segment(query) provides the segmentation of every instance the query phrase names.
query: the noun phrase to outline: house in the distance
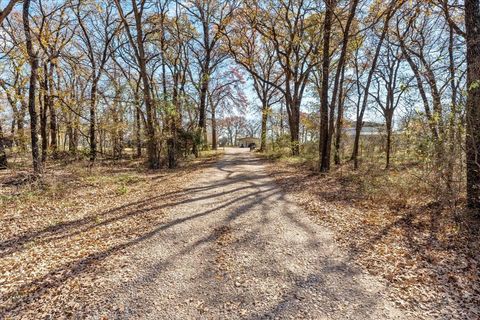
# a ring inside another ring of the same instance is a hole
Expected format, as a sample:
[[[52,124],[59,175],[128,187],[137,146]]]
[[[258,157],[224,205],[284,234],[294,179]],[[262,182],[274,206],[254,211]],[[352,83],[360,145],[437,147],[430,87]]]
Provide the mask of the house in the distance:
[[[259,139],[255,137],[244,137],[242,138],[238,138],[237,141],[237,147],[250,147],[250,145],[255,144],[256,148],[260,146],[260,139]]]
[[[378,136],[385,132],[385,127],[383,123],[365,121],[362,128],[361,132],[361,136]],[[356,133],[356,121],[351,121],[344,123],[344,127],[343,132],[347,137],[354,137]]]

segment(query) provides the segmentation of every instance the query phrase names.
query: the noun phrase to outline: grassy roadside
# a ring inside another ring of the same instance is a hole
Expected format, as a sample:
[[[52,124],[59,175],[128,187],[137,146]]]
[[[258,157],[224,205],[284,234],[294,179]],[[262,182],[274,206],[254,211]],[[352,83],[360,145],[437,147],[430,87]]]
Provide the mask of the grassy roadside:
[[[315,160],[296,157],[264,155],[269,160],[268,171],[283,188],[295,197],[298,203],[310,213],[314,221],[327,227],[333,231],[336,239],[350,254],[350,259],[372,273],[385,279],[391,288],[392,298],[406,308],[415,309],[426,315],[430,314],[440,318],[467,319],[479,318],[480,313],[480,275],[479,271],[480,255],[479,223],[463,207],[463,200],[442,202],[427,180],[419,179],[415,167],[393,169],[389,171],[365,168],[356,172],[351,170],[348,164],[335,168],[329,175],[320,175],[314,171]]]

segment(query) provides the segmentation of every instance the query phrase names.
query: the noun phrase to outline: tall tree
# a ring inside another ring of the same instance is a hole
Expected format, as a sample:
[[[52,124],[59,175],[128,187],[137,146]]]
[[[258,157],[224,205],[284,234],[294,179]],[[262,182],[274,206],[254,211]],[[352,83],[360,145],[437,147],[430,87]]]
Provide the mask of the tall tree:
[[[466,33],[467,55],[467,86],[468,94],[466,110],[466,150],[467,172],[467,193],[468,205],[473,208],[480,209],[480,0],[465,0],[465,19]]]
[[[329,129],[329,104],[328,93],[329,89],[330,57],[330,38],[332,30],[332,18],[335,4],[335,0],[325,0],[325,15],[324,19],[322,65],[322,80],[320,116],[320,143],[319,147],[320,153],[320,166],[319,168],[321,172],[328,172],[330,168],[329,143],[331,140],[329,137],[330,130]]]
[[[90,119],[89,130],[90,154],[90,161],[94,162],[97,156],[96,119],[96,114],[98,95],[98,84],[104,71],[106,64],[110,57],[110,45],[115,35],[117,27],[117,23],[114,18],[113,13],[113,7],[107,4],[104,8],[97,6],[95,11],[90,8],[82,8],[81,2],[78,2],[75,13],[76,13],[78,23],[80,27],[82,36],[81,37],[90,65],[91,70],[90,99],[89,115]],[[103,12],[97,12],[100,7]]]
[[[306,88],[313,69],[320,63],[320,59],[313,59],[320,51],[321,43],[318,28],[318,14],[312,14],[316,9],[317,5],[312,1],[293,1],[281,0],[274,3],[269,1],[259,1],[249,5],[255,10],[252,14],[255,18],[255,29],[270,41],[274,49],[279,66],[282,72],[283,78],[281,83],[268,82],[274,86],[282,93],[285,103],[288,116],[292,155],[299,155],[300,151],[299,131],[300,127],[300,109]]]
[[[231,17],[237,5],[236,1],[216,0],[191,0],[184,3],[180,2],[189,15],[200,34],[198,38],[195,38],[195,44],[191,48],[196,60],[198,61],[199,71],[197,88],[199,93],[198,124],[201,136],[205,139],[206,135],[206,117],[208,98],[208,93],[212,75],[218,67],[227,57],[226,53],[221,47],[225,28]]]
[[[354,161],[354,168],[358,169],[359,166],[358,157],[360,142],[361,133],[363,125],[363,120],[369,99],[369,92],[371,84],[376,68],[383,42],[389,29],[389,24],[394,12],[396,6],[400,6],[401,4],[394,0],[392,0],[384,10],[382,14],[383,16],[383,24],[376,46],[375,51],[373,55],[368,76],[364,85],[363,99],[358,111],[356,122],[355,131],[355,136],[353,150],[351,159]]]
[[[130,44],[133,49],[135,58],[138,65],[143,86],[143,95],[146,111],[147,150],[148,162],[149,168],[156,169],[160,167],[160,163],[156,133],[156,116],[154,102],[152,96],[151,80],[147,68],[147,57],[145,47],[145,43],[146,39],[144,31],[144,16],[146,4],[146,0],[142,0],[138,4],[136,0],[131,0],[131,5],[133,16],[132,26],[124,13],[124,7],[119,0],[114,0],[117,8]],[[134,32],[130,29],[133,27]]]
[[[38,57],[38,52],[34,49],[33,44],[30,26],[30,19],[29,15],[30,5],[30,0],[24,0],[23,7],[23,23],[26,45],[30,66],[30,76],[28,100],[28,107],[30,119],[31,143],[31,148],[33,163],[34,175],[42,174],[43,168],[39,152],[38,141],[37,115],[36,111],[35,98],[39,64]]]
[[[339,59],[336,70],[330,106],[331,110],[329,122],[329,127],[328,157],[330,158],[333,134],[335,134],[335,148],[334,159],[336,165],[340,164],[340,157],[339,153],[341,141],[344,109],[344,105],[343,104],[344,100],[345,86],[344,82],[345,78],[345,64],[346,64],[348,48],[350,43],[351,29],[357,10],[359,0],[353,0],[350,4],[349,12],[345,26],[342,29],[342,46]],[[336,106],[338,103],[337,112],[337,117],[334,129],[334,119],[332,110],[334,110]]]

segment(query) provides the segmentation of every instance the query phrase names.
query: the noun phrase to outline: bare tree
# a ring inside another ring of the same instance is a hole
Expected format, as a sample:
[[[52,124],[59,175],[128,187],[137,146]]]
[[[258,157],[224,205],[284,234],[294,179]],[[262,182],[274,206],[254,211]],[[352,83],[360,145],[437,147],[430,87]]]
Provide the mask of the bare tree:
[[[146,0],[142,0],[139,4],[135,0],[131,0],[131,4],[133,16],[133,27],[129,22],[124,12],[124,9],[119,0],[114,0],[117,8],[130,44],[134,51],[135,58],[138,65],[143,85],[143,93],[146,110],[147,151],[149,168],[156,169],[160,167],[160,163],[158,149],[155,124],[156,118],[152,96],[151,82],[147,68],[147,58],[145,48],[145,38],[143,26],[143,16],[145,12]],[[131,30],[132,26],[135,32]]]
[[[367,106],[369,98],[369,92],[371,84],[376,67],[382,45],[385,38],[389,29],[389,24],[392,17],[395,11],[396,6],[402,5],[396,1],[391,1],[385,10],[382,29],[381,27],[381,32],[377,40],[375,51],[373,55],[367,80],[364,85],[363,100],[358,112],[356,122],[355,133],[355,137],[352,155],[351,159],[354,161],[354,168],[358,169],[359,166],[358,157],[360,142],[360,138],[363,125],[363,120],[364,116]]]
[[[4,20],[10,13],[13,9],[16,3],[20,2],[20,0],[10,0],[7,4],[5,8],[2,10],[0,10],[0,25],[2,24]]]
[[[316,6],[315,1],[291,1],[281,0],[275,3],[267,2],[258,2],[257,7],[253,4],[249,5],[254,8],[255,24],[256,30],[261,33],[264,38],[272,43],[283,77],[281,84],[269,81],[269,84],[277,88],[283,95],[288,116],[292,155],[299,155],[300,151],[299,138],[300,107],[312,70],[320,63],[318,59],[311,59],[320,52],[321,43],[318,30],[317,20],[308,18]]]
[[[89,136],[90,144],[90,161],[94,162],[96,158],[97,154],[96,127],[96,115],[98,88],[98,83],[104,71],[105,65],[110,57],[110,45],[115,35],[118,25],[113,14],[113,6],[107,4],[103,11],[100,15],[94,10],[87,8],[82,12],[81,2],[78,2],[75,13],[81,30],[81,38],[91,67],[90,102],[89,114],[90,120]]]
[[[248,8],[243,8],[236,15],[236,19],[226,33],[230,53],[233,57],[235,61],[239,64],[249,73],[253,80],[253,85],[258,98],[261,104],[261,141],[260,152],[266,151],[267,127],[268,116],[271,112],[272,106],[281,100],[280,93],[277,87],[281,85],[282,75],[278,67],[274,48],[271,42],[267,41],[263,37],[254,27],[254,20],[248,15]]]
[[[227,54],[221,48],[225,28],[236,7],[236,1],[216,0],[204,0],[206,1],[193,0],[186,3],[179,2],[189,14],[200,32],[200,36],[193,38],[191,49],[193,54],[199,65],[198,83],[197,87],[199,94],[199,109],[198,126],[202,137],[206,137],[206,118],[208,94],[209,87],[212,75],[220,64],[227,58]]]

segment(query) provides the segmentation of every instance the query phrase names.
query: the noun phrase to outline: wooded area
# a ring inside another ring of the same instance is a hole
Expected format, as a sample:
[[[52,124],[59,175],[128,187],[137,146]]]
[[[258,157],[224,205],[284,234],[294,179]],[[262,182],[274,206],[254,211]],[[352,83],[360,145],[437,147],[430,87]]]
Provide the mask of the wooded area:
[[[244,130],[247,125],[240,115],[252,110],[259,115],[252,117],[250,127],[260,128],[261,152],[271,148],[279,139],[288,138],[292,155],[314,151],[304,146],[318,141],[318,170],[328,172],[333,161],[337,165],[349,159],[357,170],[360,165],[363,126],[367,117],[383,124],[385,167],[391,167],[392,153],[405,153],[422,161],[428,160],[448,190],[460,180],[465,182],[470,207],[478,207],[480,202],[478,158],[477,47],[477,1],[351,1],[128,1],[98,2],[70,1],[24,1],[14,10],[16,1],[8,1],[2,13],[2,93],[4,100],[2,116],[2,168],[7,166],[6,148],[19,155],[31,150],[34,172],[40,175],[46,162],[61,157],[87,156],[92,163],[101,158],[141,157],[145,149],[148,168],[175,167],[179,159],[207,148],[217,149],[219,137],[231,136],[226,143],[232,143],[232,131]],[[352,145],[343,141],[346,119],[355,127]],[[403,146],[393,148],[400,140]]]
[[[25,195],[19,188],[27,184],[29,192],[36,192],[67,171],[107,175],[133,168],[142,174],[166,175],[172,179],[177,170],[193,170],[190,166],[203,167],[203,159],[226,147],[247,147],[242,139],[258,139],[256,156],[280,163],[278,171],[270,173],[290,190],[295,183],[299,197],[310,198],[305,208],[319,210],[319,201],[339,200],[326,192],[344,193],[350,202],[374,201],[399,215],[412,208],[424,208],[430,218],[441,222],[446,211],[449,227],[468,233],[459,248],[474,251],[465,242],[479,231],[458,226],[480,222],[480,0],[121,0],[105,1],[81,0],[0,0],[0,202],[6,208]],[[119,182],[115,194],[122,196],[126,184]],[[343,232],[348,229],[337,221],[331,224]],[[8,249],[8,239],[1,239],[0,250]]]

